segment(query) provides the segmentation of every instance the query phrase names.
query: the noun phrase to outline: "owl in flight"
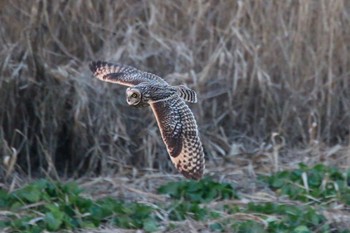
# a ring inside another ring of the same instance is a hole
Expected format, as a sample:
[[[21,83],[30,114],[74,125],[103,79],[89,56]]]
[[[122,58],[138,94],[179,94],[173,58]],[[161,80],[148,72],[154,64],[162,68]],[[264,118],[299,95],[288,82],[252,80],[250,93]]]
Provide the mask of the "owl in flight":
[[[133,67],[119,64],[114,64],[107,62],[97,61],[91,63],[89,66],[95,77],[103,81],[120,84],[128,87],[126,90],[126,100],[129,105],[140,107],[145,107],[150,106],[154,114],[164,142],[173,164],[185,177],[198,180],[202,177],[205,164],[203,148],[200,139],[196,121],[192,112],[185,102],[197,103],[197,97],[196,92],[182,85],[178,86],[171,86],[164,80],[158,76],[153,74],[141,71]]]

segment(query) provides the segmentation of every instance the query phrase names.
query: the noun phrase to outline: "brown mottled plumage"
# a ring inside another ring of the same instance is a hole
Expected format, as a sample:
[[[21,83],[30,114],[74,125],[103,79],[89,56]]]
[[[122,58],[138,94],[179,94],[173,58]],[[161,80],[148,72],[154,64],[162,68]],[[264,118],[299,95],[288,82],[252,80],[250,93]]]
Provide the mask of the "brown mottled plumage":
[[[185,101],[197,103],[197,97],[194,91],[182,85],[178,86],[171,86],[160,77],[150,73],[140,71],[133,67],[105,62],[98,61],[90,63],[90,69],[97,78],[104,81],[121,84],[128,87],[126,91],[127,101],[129,105],[140,107],[150,106],[155,116],[164,142],[171,159],[174,165],[185,177],[193,179],[200,179],[203,175],[205,163],[203,148],[200,140],[196,121],[192,112],[186,104]]]

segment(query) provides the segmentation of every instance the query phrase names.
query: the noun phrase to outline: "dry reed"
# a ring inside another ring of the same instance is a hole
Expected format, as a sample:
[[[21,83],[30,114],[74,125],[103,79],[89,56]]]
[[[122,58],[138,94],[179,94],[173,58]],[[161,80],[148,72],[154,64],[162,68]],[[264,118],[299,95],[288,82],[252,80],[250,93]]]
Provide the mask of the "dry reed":
[[[350,3],[344,0],[250,1],[96,1],[88,0],[66,1],[50,1],[44,0],[16,1],[0,1],[0,147],[3,158],[10,156],[16,151],[17,170],[32,176],[44,173],[56,176],[68,176],[89,173],[108,174],[118,172],[122,174],[140,174],[154,170],[170,170],[171,166],[154,120],[150,110],[129,108],[124,101],[124,89],[115,85],[107,85],[94,79],[86,66],[90,60],[99,59],[122,62],[163,76],[171,83],[185,83],[199,93],[199,104],[191,106],[198,120],[209,161],[220,156],[228,156],[238,142],[249,148],[258,148],[263,142],[270,143],[271,134],[278,134],[289,148],[306,148],[316,143],[328,147],[339,144],[347,146],[350,122],[349,80]]]

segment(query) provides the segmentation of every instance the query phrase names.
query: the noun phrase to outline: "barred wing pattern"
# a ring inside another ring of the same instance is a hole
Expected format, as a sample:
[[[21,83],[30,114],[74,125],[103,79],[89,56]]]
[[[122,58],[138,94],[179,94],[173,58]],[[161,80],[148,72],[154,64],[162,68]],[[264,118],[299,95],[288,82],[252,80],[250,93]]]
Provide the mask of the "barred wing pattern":
[[[133,86],[143,82],[156,82],[162,84],[168,85],[168,83],[164,80],[158,76],[151,73],[144,72],[137,69],[133,67],[119,64],[115,64],[107,62],[100,61],[96,61],[91,63],[89,67],[90,69],[97,78],[103,81],[120,84],[126,86]]]
[[[182,99],[178,97],[175,97],[171,99],[150,104],[156,118],[164,142],[166,146],[172,162],[175,166],[186,178],[199,179],[202,177],[205,165],[203,148],[200,140],[196,122],[192,112]]]
[[[184,99],[184,100],[188,102],[195,103],[197,102],[197,96],[195,91],[183,85],[179,85],[181,86],[176,86],[176,88],[180,97]]]

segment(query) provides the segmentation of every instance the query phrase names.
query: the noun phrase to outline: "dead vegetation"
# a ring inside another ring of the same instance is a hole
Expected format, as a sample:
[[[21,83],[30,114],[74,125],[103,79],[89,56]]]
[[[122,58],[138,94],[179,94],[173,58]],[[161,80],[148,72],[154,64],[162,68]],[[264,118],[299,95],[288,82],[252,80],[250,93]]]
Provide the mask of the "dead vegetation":
[[[185,83],[199,93],[199,104],[191,106],[200,125],[201,136],[207,153],[208,172],[222,180],[235,177],[241,172],[254,177],[257,172],[265,173],[296,165],[300,160],[308,163],[325,162],[349,167],[350,85],[349,73],[350,9],[349,2],[344,0],[256,1],[103,1],[82,0],[74,1],[48,1],[44,0],[20,1],[0,1],[0,153],[4,163],[1,169],[1,177],[8,177],[16,173],[32,178],[45,175],[64,178],[96,174],[106,176],[114,174],[131,177],[161,172],[172,173],[172,168],[150,110],[129,108],[124,101],[124,89],[115,85],[108,85],[93,79],[87,67],[89,61],[99,59],[124,63],[158,74],[172,84]],[[238,171],[227,165],[236,163]]]

